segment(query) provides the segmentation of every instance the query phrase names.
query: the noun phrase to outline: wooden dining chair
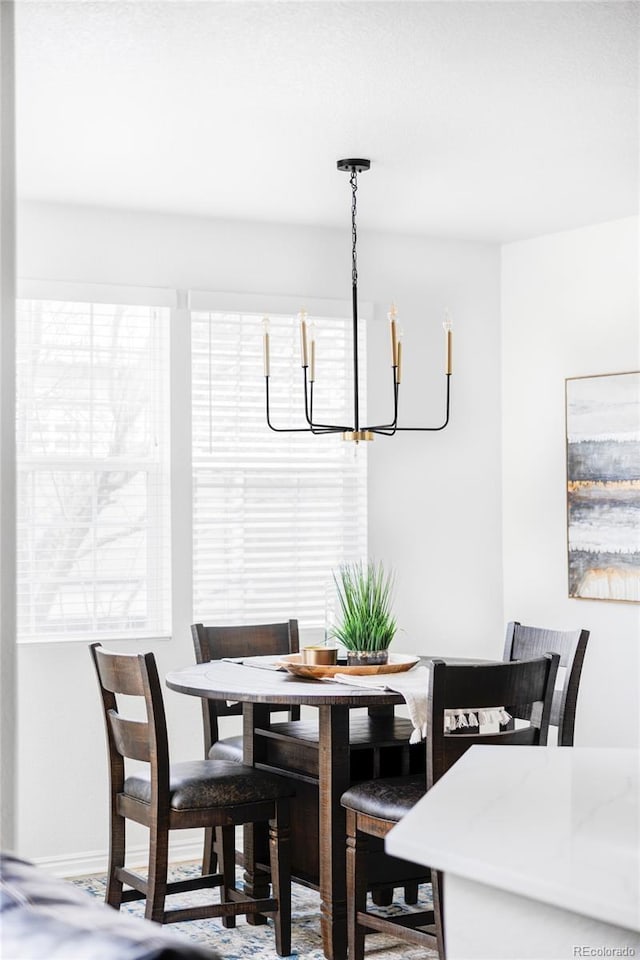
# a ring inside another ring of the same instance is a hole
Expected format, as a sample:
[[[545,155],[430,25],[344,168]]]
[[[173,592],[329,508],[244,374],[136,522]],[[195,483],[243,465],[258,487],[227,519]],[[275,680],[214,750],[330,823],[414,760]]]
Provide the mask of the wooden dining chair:
[[[411,912],[386,918],[367,910],[366,900],[369,838],[384,838],[389,831],[473,744],[545,745],[559,656],[548,654],[541,658],[524,662],[468,665],[448,664],[438,660],[432,662],[430,670],[427,719],[427,775],[367,781],[353,786],[343,794],[341,801],[347,816],[347,853],[348,947],[349,960],[363,960],[365,933],[382,932],[404,941],[437,950],[441,960],[445,958],[441,879],[435,871],[431,873],[433,909]],[[480,726],[468,726],[463,732],[449,733],[445,728],[445,710],[472,712],[481,723],[480,712],[503,709],[512,715],[519,713],[524,705],[529,707],[529,721],[519,728],[493,733],[484,732]],[[406,864],[408,875],[424,867]]]
[[[293,619],[286,621],[267,624],[220,626],[197,623],[190,626],[197,664],[219,659],[263,655],[285,655],[299,652],[298,620]],[[203,720],[204,752],[205,758],[243,763],[243,734],[220,739],[219,717],[242,716],[242,703],[230,704],[225,701],[201,698]],[[217,858],[214,830],[208,828],[205,832],[203,854],[202,873],[210,873],[216,870]],[[296,706],[288,709],[289,720],[300,719],[300,708]],[[281,712],[284,707],[274,707],[273,712]],[[238,851],[237,862],[242,862],[242,854]]]
[[[545,653],[559,653],[559,668],[565,670],[563,682],[555,692],[551,708],[550,725],[558,728],[558,746],[573,746],[577,700],[583,663],[590,634],[588,630],[560,631],[523,625],[516,620],[507,624],[503,661],[525,660],[541,656]]]
[[[289,798],[292,792],[285,779],[235,763],[206,759],[170,765],[164,705],[154,654],[112,654],[94,642],[90,647],[100,689],[107,737],[110,773],[110,846],[106,902],[118,910],[121,903],[146,898],[145,918],[161,923],[221,917],[224,927],[234,927],[236,914],[273,916],[277,954],[288,957],[291,945],[291,884],[289,838]],[[265,822],[269,824],[272,897],[252,899],[235,886],[234,834],[236,825]],[[177,882],[167,882],[169,831],[203,827],[217,831],[220,872]],[[142,876],[125,867],[125,823],[128,818],[149,828],[148,877]],[[218,886],[221,890],[221,903],[166,909],[165,898],[171,894]],[[130,719],[123,709],[131,696],[145,702],[145,720]],[[125,760],[143,761],[147,766],[126,775]]]
[[[283,655],[299,653],[298,621],[293,619],[284,622],[250,625],[228,626],[206,626],[201,623],[192,624],[191,629],[197,664],[219,659],[263,655]],[[205,757],[227,760],[241,763],[243,759],[243,739],[241,735],[220,739],[219,717],[242,715],[242,704],[229,704],[225,701],[202,698],[202,707]],[[289,711],[289,719],[294,720],[300,717],[300,707],[291,707]],[[275,707],[274,711],[282,711],[284,707]]]

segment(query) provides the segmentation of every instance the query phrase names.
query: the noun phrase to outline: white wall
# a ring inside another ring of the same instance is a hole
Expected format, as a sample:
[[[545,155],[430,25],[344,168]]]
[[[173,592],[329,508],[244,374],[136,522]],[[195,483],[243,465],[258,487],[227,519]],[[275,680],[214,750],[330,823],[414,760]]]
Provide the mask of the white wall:
[[[640,611],[637,604],[567,599],[564,378],[640,369],[640,337],[638,299],[638,220],[631,218],[505,246],[502,253],[504,617],[551,628],[588,628],[591,632],[577,712],[576,745],[605,746],[638,746],[640,742]]]
[[[369,336],[369,386],[371,418],[388,417],[389,348],[386,315],[391,298],[398,303],[405,332],[405,375],[401,403],[408,424],[439,423],[444,399],[442,312],[449,306],[456,325],[451,426],[441,434],[410,434],[375,441],[370,452],[370,554],[393,562],[398,580],[397,615],[406,634],[397,641],[398,650],[500,656],[503,632],[501,568],[499,251],[493,246],[368,233],[362,218],[359,241],[360,295],[375,306]],[[286,295],[342,299],[350,297],[350,231],[224,222],[27,203],[20,209],[18,223],[18,268],[22,277]],[[22,646],[19,651],[19,849],[27,856],[51,859],[107,849],[107,820],[104,743],[95,687],[85,643]],[[167,692],[166,699],[175,760],[200,755],[201,722],[198,702]],[[174,610],[174,640],[144,645],[156,652],[161,673],[193,661],[188,627],[191,611]],[[384,383],[385,395],[376,400],[377,383]]]

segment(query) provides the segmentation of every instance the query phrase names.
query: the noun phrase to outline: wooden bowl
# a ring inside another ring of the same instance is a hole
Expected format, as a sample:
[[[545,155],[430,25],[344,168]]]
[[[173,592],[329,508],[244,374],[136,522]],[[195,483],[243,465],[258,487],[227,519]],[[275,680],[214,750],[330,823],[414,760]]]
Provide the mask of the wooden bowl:
[[[404,672],[409,670],[418,663],[420,658],[414,655],[398,654],[390,654],[388,663],[379,665],[357,665],[349,666],[345,664],[327,665],[315,665],[303,662],[302,654],[291,654],[282,657],[277,664],[294,675],[311,679],[320,679],[333,676],[340,673],[358,675],[366,675],[387,674]]]

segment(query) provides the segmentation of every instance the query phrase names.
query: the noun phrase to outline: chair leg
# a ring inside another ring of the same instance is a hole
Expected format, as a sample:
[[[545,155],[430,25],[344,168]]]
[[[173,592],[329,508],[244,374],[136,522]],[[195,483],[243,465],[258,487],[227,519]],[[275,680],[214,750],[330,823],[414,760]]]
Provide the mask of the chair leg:
[[[207,876],[215,873],[217,868],[217,856],[215,848],[215,833],[213,828],[205,828],[204,844],[203,851],[202,876]]]
[[[371,894],[373,903],[378,906],[389,906],[393,903],[394,888],[389,886],[381,886],[373,889]],[[404,900],[407,905],[414,905],[418,903],[419,889],[419,885],[416,881],[404,884]]]
[[[168,828],[156,824],[150,828],[149,860],[148,877],[148,886],[145,911],[145,918],[163,924],[164,916],[165,901],[167,890],[168,855]]]
[[[357,922],[357,913],[366,911],[367,882],[366,873],[366,857],[368,842],[364,834],[358,832],[357,825],[357,812],[347,809],[346,829],[347,892],[347,916],[348,956],[349,960],[364,960],[364,951],[365,931],[363,926]]]
[[[373,889],[371,894],[373,903],[378,906],[389,906],[393,903],[394,888],[390,886],[381,886]]]
[[[419,888],[419,884],[415,882],[405,884],[404,889],[404,900],[407,905],[414,905],[418,903]]]
[[[125,819],[113,811],[111,817],[110,832],[111,830],[107,888],[105,898],[105,902],[119,911],[121,905],[123,884],[117,877],[117,870],[125,865]]]
[[[223,878],[221,889],[221,903],[231,901],[230,891],[235,889],[235,826],[226,826],[217,828],[218,844],[217,844],[219,868]],[[235,915],[222,916],[222,923],[225,928],[230,929],[235,927],[236,923]]]
[[[270,860],[273,896],[277,901],[277,912],[274,918],[276,949],[279,956],[289,956],[291,952],[291,868],[289,806],[288,800],[276,801],[275,818],[269,822],[269,832]]]

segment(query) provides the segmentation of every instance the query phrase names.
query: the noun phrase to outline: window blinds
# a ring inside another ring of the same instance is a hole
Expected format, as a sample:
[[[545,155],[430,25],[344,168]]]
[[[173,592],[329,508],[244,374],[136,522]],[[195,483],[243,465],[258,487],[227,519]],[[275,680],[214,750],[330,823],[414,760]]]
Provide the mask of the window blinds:
[[[152,307],[23,299],[17,306],[18,608],[19,636],[21,640],[74,637],[139,637],[167,635],[170,624],[170,560],[168,440],[168,310]]]
[[[266,427],[261,315],[196,311],[192,315],[193,538],[194,619],[215,624],[247,623],[298,618],[302,627],[325,627],[327,598],[332,591],[331,571],[341,563],[366,556],[366,450],[334,436],[313,437],[308,434],[276,434]],[[351,321],[327,317],[308,318],[316,330],[317,381],[315,395],[316,417],[326,422],[347,423],[351,422]],[[271,317],[271,418],[275,426],[304,426],[299,328],[290,317]],[[360,346],[364,363],[364,342]]]

